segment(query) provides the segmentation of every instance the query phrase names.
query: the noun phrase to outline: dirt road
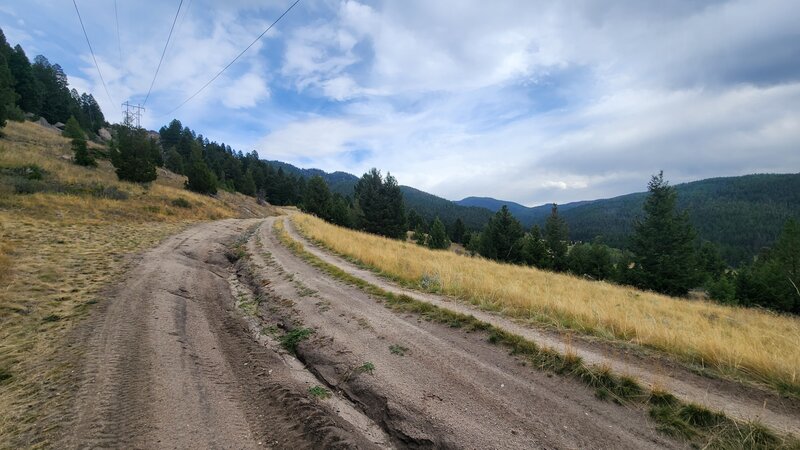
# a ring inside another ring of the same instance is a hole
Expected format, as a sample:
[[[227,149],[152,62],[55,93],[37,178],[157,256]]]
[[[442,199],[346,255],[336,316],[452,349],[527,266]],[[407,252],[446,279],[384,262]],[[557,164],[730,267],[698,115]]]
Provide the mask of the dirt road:
[[[684,401],[701,404],[711,409],[725,412],[728,416],[744,421],[758,421],[780,431],[800,435],[800,401],[780,396],[768,389],[704,376],[658,354],[645,354],[639,351],[627,351],[619,347],[570,335],[569,348],[588,363],[607,365],[619,373],[630,375],[649,387],[655,385],[667,390]],[[509,319],[442,296],[406,289],[313,245],[294,228],[290,220],[285,220],[285,227],[293,239],[303,244],[306,250],[323,260],[359,278],[390,292],[401,294],[461,313],[473,315],[481,320],[545,346],[557,349],[564,354],[566,350],[565,336],[521,324]]]
[[[398,445],[431,447],[474,448],[671,448],[682,446],[658,433],[641,412],[595,399],[593,391],[574,381],[529,369],[523,362],[488,343],[484,336],[420,320],[416,316],[393,313],[361,290],[333,280],[294,255],[279,242],[271,230],[274,219],[268,219],[248,246],[260,284],[265,284],[268,297],[261,307],[268,321],[313,329],[315,334],[298,345],[298,355],[329,387],[357,405],[389,434]],[[375,367],[372,374],[350,375],[367,361]]]
[[[109,300],[91,318],[93,330],[87,349],[83,379],[72,416],[65,418],[67,432],[58,448],[79,448],[289,448],[373,446],[359,432],[324,405],[308,398],[307,386],[299,381],[282,356],[253,340],[246,325],[233,309],[234,302],[229,285],[230,264],[226,257],[224,244],[259,222],[252,220],[228,220],[200,225],[171,238],[145,255],[123,283],[111,293]]]
[[[89,319],[85,356],[74,408],[64,419],[61,448],[465,448],[681,448],[686,445],[659,433],[641,410],[596,399],[595,392],[577,381],[531,369],[520,359],[487,342],[484,335],[420,320],[416,315],[395,313],[361,290],[334,280],[298,257],[280,243],[271,228],[281,218],[230,220],[199,225],[171,238],[144,256]],[[363,278],[392,290],[399,288],[307,244],[308,250]]]

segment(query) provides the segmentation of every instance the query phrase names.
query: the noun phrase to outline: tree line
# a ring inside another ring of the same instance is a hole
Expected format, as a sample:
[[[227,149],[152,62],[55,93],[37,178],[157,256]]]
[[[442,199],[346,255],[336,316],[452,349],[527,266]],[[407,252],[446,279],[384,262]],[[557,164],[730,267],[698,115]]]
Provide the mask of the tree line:
[[[536,224],[527,232],[505,206],[498,211],[480,233],[469,234],[465,239],[467,249],[474,254],[502,262],[527,265],[558,272],[568,272],[598,280],[606,280],[674,296],[685,296],[693,289],[703,289],[712,299],[729,304],[763,307],[785,312],[800,313],[800,224],[792,218],[788,220],[777,242],[770,248],[766,249],[751,263],[737,269],[730,268],[721,255],[719,247],[711,242],[699,240],[686,212],[677,209],[677,191],[659,173],[650,179],[647,196],[643,205],[643,218],[633,221],[626,251],[606,246],[599,237],[591,243],[570,241],[568,225],[554,204],[543,230]]]
[[[60,122],[65,124],[73,117],[83,131],[95,134],[107,124],[99,104],[91,94],[84,93],[80,94],[76,89],[69,89],[67,77],[60,65],[51,63],[46,57],[39,55],[31,62],[20,45],[11,46],[0,29],[0,127],[5,126],[7,120],[24,121],[26,112],[34,118],[42,117],[52,124]]]

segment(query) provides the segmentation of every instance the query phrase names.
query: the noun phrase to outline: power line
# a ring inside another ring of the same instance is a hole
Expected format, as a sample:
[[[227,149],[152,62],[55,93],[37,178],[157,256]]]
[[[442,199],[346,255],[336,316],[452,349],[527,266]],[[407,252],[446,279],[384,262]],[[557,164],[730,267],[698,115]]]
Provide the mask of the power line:
[[[205,84],[197,91],[171,111],[164,115],[165,116],[170,115],[179,109],[191,100],[201,92],[220,76],[221,74],[231,66],[245,53],[269,31],[287,14],[291,11],[300,0],[297,0],[285,11],[263,32],[241,52],[229,63]]]
[[[118,15],[117,0],[114,0],[114,4],[115,18],[118,43],[119,59],[120,65],[122,65],[122,61],[121,40],[120,35],[119,20]]]
[[[173,21],[168,37],[166,42],[158,65],[153,79],[147,94],[143,103],[144,106],[147,103],[158,74],[166,52],[168,46],[179,14],[184,0],[180,0],[179,6]]]
[[[110,94],[101,72],[91,45],[83,22],[77,5],[76,0],[72,0],[81,26],[88,46],[97,70],[105,91],[110,101],[114,104],[116,103],[112,98]]]

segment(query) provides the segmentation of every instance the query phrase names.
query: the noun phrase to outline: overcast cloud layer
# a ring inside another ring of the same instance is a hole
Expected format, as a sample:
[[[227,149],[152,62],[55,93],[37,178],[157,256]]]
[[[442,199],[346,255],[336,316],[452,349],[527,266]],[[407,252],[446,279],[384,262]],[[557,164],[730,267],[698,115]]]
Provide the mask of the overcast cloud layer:
[[[397,1],[305,0],[205,92],[172,115],[167,114],[223,67],[290,4],[286,1],[230,0],[187,0],[146,110],[144,125],[155,130],[174,117],[213,140],[222,141],[244,151],[256,149],[262,158],[283,160],[300,166],[361,173],[373,166],[393,173],[400,182],[455,200],[470,195],[490,196],[530,205],[607,197],[644,189],[650,175],[662,168],[672,182],[759,172],[799,172],[800,166],[800,12],[796,0],[708,1],[531,1],[409,0]],[[21,43],[31,58],[40,52],[64,67],[74,88],[95,94],[109,120],[120,121],[119,102],[144,100],[179,1],[117,0],[121,39],[117,41],[113,2],[106,0],[77,0],[113,100],[105,96],[70,1],[20,0],[0,5],[0,25],[12,44]]]

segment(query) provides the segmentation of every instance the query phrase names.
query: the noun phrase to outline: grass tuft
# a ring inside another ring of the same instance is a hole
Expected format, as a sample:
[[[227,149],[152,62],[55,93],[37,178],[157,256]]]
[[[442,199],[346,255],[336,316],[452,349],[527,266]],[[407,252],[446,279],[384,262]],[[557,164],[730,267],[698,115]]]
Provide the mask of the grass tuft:
[[[308,389],[310,395],[318,399],[323,400],[327,399],[331,397],[331,393],[326,389],[322,386],[316,385]]]
[[[299,343],[311,336],[314,332],[314,330],[310,328],[296,328],[279,337],[278,339],[282,347],[291,353],[295,355]]]

